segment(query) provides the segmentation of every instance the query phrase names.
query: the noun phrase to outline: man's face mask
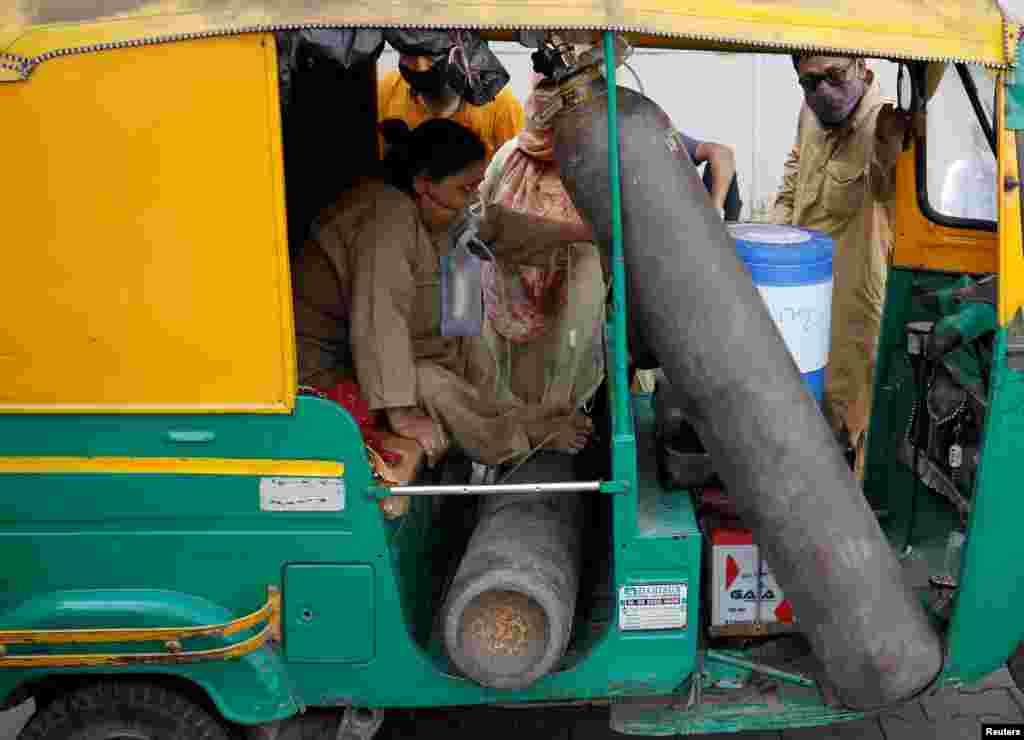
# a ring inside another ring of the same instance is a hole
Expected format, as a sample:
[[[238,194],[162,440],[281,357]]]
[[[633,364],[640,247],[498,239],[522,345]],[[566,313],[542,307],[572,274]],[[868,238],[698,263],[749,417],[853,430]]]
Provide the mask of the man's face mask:
[[[441,97],[446,85],[444,72],[446,64],[444,60],[439,60],[426,70],[422,71],[416,71],[403,64],[399,64],[399,71],[404,80],[409,84],[413,91],[418,94],[433,98]]]
[[[838,62],[829,65],[821,71],[808,71],[800,74],[799,82],[804,91],[805,99],[809,107],[825,127],[835,127],[846,121],[866,91],[866,81],[857,74],[857,60],[851,60],[845,64]]]

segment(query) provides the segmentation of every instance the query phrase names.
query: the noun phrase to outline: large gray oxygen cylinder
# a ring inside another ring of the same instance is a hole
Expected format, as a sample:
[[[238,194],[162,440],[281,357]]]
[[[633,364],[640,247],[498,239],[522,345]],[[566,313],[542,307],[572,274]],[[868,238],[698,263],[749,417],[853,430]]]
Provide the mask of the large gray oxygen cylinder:
[[[569,643],[578,593],[582,506],[579,494],[541,493],[481,496],[478,521],[442,607],[442,631],[447,654],[462,673],[483,686],[499,689],[521,689],[529,686],[555,668]],[[572,480],[572,458],[562,453],[540,452],[505,482],[563,482]]]
[[[930,685],[941,669],[943,650],[922,609],[902,581],[901,568],[784,343],[666,114],[646,96],[618,87],[623,231],[631,317],[673,386],[684,390],[693,408],[686,409],[746,522],[750,524],[839,698],[850,708],[870,709],[909,699]],[[584,85],[583,101],[555,116],[555,155],[564,183],[576,207],[588,217],[600,242],[610,247],[612,239],[607,98],[603,79]]]

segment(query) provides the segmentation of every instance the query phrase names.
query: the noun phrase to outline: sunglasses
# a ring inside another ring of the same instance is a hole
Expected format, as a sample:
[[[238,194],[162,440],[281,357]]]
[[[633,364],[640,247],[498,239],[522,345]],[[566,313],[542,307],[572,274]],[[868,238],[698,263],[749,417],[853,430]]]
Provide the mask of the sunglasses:
[[[814,74],[810,73],[799,76],[798,80],[801,87],[807,92],[812,92],[816,90],[820,83],[824,81],[834,87],[838,87],[845,83],[848,79],[848,73],[855,63],[856,60],[852,60],[843,67],[833,67],[823,74]]]

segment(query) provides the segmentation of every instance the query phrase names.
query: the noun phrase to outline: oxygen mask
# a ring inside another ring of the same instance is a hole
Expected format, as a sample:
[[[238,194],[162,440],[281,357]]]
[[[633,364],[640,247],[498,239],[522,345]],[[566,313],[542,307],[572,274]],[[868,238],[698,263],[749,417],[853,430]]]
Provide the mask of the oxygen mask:
[[[447,253],[440,258],[441,286],[441,334],[446,337],[469,336],[480,336],[483,322],[482,263],[481,254],[493,255],[479,236],[479,229],[482,217],[482,205],[477,203],[465,210],[461,218],[457,219],[449,229],[449,248]]]

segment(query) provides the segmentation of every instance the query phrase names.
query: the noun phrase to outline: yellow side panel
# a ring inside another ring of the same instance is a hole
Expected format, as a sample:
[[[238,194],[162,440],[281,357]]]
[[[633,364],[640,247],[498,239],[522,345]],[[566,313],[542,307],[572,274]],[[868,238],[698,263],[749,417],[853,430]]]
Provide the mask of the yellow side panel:
[[[959,272],[995,272],[997,268],[998,247],[996,233],[971,229],[954,228],[933,222],[926,217],[918,205],[915,175],[915,144],[908,151],[904,152],[897,163],[897,192],[895,242],[892,262],[893,266],[924,270]]]
[[[1007,182],[1019,182],[1021,176],[1019,168],[1015,131],[1006,129],[1006,113],[1005,86],[998,83],[996,104],[999,145],[998,179],[997,183],[999,230],[999,324],[1004,327],[1024,305],[1024,245],[1022,241],[1022,229],[1020,193],[1020,186],[1008,189],[1003,184]]]
[[[0,294],[0,411],[232,411],[287,412],[294,406],[295,354],[286,238],[276,61],[272,36],[252,35],[121,50],[56,60],[41,66],[28,82],[0,86],[4,158],[0,192],[4,287]]]
[[[378,27],[422,24],[437,27],[467,27],[506,29],[528,25],[555,28],[608,28],[644,34],[719,40],[754,46],[796,46],[870,55],[904,56],[922,59],[950,58],[992,65],[1009,64],[1016,38],[1008,40],[997,0],[624,0],[616,3],[603,0],[487,0],[392,0],[383,4],[353,0],[305,0],[291,3],[278,0],[107,0],[34,0],[0,6],[0,33],[36,28],[5,51],[32,57],[54,49],[187,33],[209,33],[273,25],[314,24]],[[79,24],[116,18],[83,29]]]
[[[108,457],[83,457],[39,456],[29,457],[5,456],[0,458],[0,474],[143,474],[242,476],[337,477],[344,475],[344,464],[330,461],[305,460],[206,458]]]

